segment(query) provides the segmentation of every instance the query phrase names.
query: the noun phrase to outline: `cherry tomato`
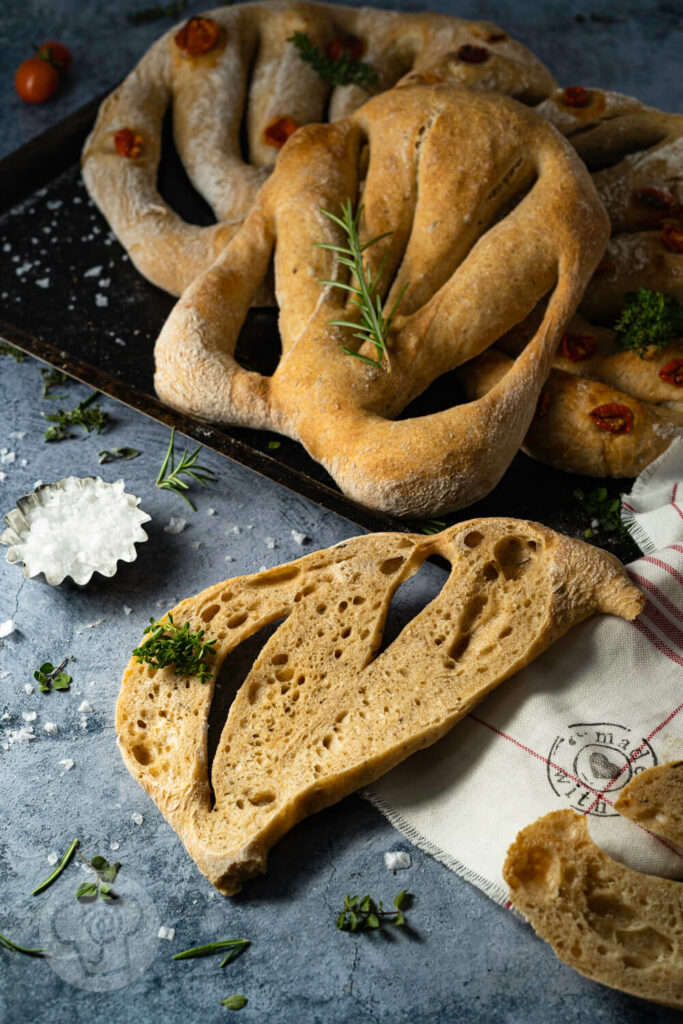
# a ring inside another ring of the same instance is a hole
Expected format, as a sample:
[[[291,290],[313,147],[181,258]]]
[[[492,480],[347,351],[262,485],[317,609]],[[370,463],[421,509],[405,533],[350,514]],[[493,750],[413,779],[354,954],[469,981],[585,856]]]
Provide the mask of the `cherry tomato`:
[[[57,90],[60,82],[60,74],[52,64],[38,56],[34,56],[23,61],[19,66],[15,74],[15,88],[19,96],[28,103],[37,104],[44,102],[52,97]]]
[[[60,42],[51,40],[41,44],[37,49],[37,55],[55,67],[62,76],[67,73],[72,63],[72,55],[69,49],[65,45]]]

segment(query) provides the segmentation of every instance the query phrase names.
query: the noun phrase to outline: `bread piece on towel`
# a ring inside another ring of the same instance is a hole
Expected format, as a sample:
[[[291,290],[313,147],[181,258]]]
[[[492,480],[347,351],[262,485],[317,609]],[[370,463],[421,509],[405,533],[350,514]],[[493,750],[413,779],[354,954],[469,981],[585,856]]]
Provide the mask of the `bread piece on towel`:
[[[206,629],[206,639],[216,638],[216,655],[210,664],[217,676],[228,653],[267,624],[285,618],[259,655],[232,703],[208,778],[207,729],[216,676],[206,683],[131,661],[124,674],[115,720],[119,743],[126,765],[175,829],[202,872],[223,894],[237,893],[244,879],[265,870],[268,849],[301,819],[368,784],[414,752],[435,742],[496,686],[515,673],[575,624],[597,611],[635,618],[644,600],[614,556],[531,522],[505,519],[480,519],[462,523],[432,537],[397,534],[364,535],[265,572],[218,583],[172,609],[175,624]],[[432,554],[442,555],[453,566],[440,594],[378,655],[390,601],[397,588]]]
[[[614,806],[619,813],[683,848],[683,760],[654,766],[636,775],[620,794]]]
[[[510,901],[564,962],[594,981],[657,1003],[683,1009],[683,885],[679,882],[636,872],[611,859],[595,845],[589,835],[586,818],[568,809],[550,813],[521,831],[509,849],[502,874],[510,889]]]

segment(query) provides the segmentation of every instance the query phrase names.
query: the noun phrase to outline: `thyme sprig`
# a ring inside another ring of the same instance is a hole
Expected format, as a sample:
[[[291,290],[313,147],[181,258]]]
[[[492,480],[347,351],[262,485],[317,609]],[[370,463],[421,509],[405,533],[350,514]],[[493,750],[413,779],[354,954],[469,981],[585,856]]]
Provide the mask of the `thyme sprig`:
[[[345,895],[344,908],[337,918],[337,929],[355,932],[380,929],[384,924],[390,924],[394,926],[402,926],[406,923],[403,911],[407,906],[411,898],[409,890],[401,890],[393,900],[394,910],[384,910],[382,900],[377,903],[368,895],[362,897]]]
[[[223,959],[219,965],[220,968],[225,967],[230,961],[236,957],[250,944],[250,940],[244,939],[232,939],[228,940],[223,940],[192,948],[176,954],[171,959],[178,960],[207,956],[225,949],[229,949],[228,953]]]
[[[313,69],[321,79],[335,86],[354,84],[367,88],[374,86],[378,81],[378,74],[371,65],[365,62],[353,59],[349,52],[344,52],[341,57],[336,58],[323,54],[306,33],[297,31],[286,40],[292,43],[299,52],[301,60],[311,65]]]
[[[198,677],[201,683],[205,683],[213,675],[203,660],[213,654],[216,640],[202,641],[206,631],[201,629],[195,633],[190,632],[189,623],[185,622],[182,627],[176,626],[169,611],[166,621],[156,621],[153,617],[143,633],[148,638],[132,652],[140,663],[146,663],[155,668],[163,668],[173,665],[178,674]]]
[[[637,292],[628,294],[620,315],[614,325],[617,345],[623,349],[630,350],[642,358],[663,348],[674,338],[683,335],[683,305],[673,297],[645,288],[640,288]]]
[[[57,667],[54,667],[51,662],[46,662],[41,665],[39,669],[34,670],[33,677],[39,684],[39,691],[45,693],[49,693],[51,688],[57,691],[61,691],[68,690],[72,679],[71,675],[63,671],[70,658],[66,657]]]
[[[99,435],[109,421],[109,414],[101,409],[99,405],[92,404],[99,395],[99,392],[95,391],[76,406],[73,410],[67,411],[61,408],[55,413],[45,416],[47,420],[56,424],[55,426],[48,428],[44,435],[46,442],[59,442],[75,436],[68,428],[72,426],[82,426],[87,433],[94,431]]]
[[[95,871],[97,877],[96,881],[83,882],[78,888],[75,895],[76,900],[97,900],[98,897],[109,903],[114,902],[119,898],[113,890],[113,884],[121,866],[120,861],[110,864],[104,857],[99,855],[94,857],[89,861],[79,853],[80,858]]]
[[[66,852],[53,869],[49,876],[32,890],[32,895],[38,895],[47,889],[61,874],[72,859],[80,842],[77,837],[72,843]]]
[[[195,512],[197,508],[184,492],[188,490],[190,485],[180,477],[187,476],[195,480],[202,486],[217,482],[218,478],[213,471],[197,462],[198,457],[203,448],[200,444],[193,453],[184,450],[176,467],[175,462],[175,454],[174,450],[175,428],[172,428],[169,445],[156,481],[156,487],[171,490],[180,495]]]
[[[1,933],[0,934],[0,947],[3,947],[11,951],[18,952],[29,956],[42,957],[46,954],[44,949],[34,949],[21,946]]]
[[[329,243],[314,243],[315,246],[335,252],[340,263],[352,272],[352,283],[348,284],[339,281],[321,280],[320,283],[343,289],[353,295],[350,301],[360,309],[360,322],[341,320],[328,321],[330,325],[351,328],[354,332],[352,336],[363,343],[369,342],[375,347],[377,359],[361,355],[358,351],[342,346],[342,352],[379,369],[391,370],[387,342],[389,329],[397,308],[408,286],[408,281],[403,286],[388,316],[383,316],[383,302],[377,290],[388,258],[385,254],[375,275],[371,275],[369,265],[364,258],[365,251],[392,233],[387,231],[361,244],[358,227],[364,209],[361,204],[354,215],[351,199],[347,198],[341,205],[341,218],[324,208],[320,211],[343,230],[348,240],[348,247]]]

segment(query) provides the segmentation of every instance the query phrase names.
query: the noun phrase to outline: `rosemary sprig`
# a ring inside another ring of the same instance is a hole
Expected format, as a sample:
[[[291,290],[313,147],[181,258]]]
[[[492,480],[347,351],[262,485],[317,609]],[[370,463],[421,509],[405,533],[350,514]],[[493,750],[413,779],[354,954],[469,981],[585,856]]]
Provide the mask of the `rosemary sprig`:
[[[162,489],[168,489],[176,492],[196,511],[195,505],[184,492],[189,489],[189,484],[180,478],[184,475],[191,477],[203,486],[217,482],[218,478],[212,470],[199,464],[197,460],[200,453],[203,449],[201,445],[191,454],[185,449],[176,468],[174,446],[175,428],[172,428],[170,442],[163,462],[156,481],[156,486]]]
[[[402,909],[406,907],[411,898],[408,890],[401,890],[393,900],[394,910],[384,910],[382,901],[376,902],[368,895],[362,897],[346,895],[344,902],[344,907],[337,919],[337,929],[354,932],[378,929],[386,923],[396,926],[404,926],[405,920]]]
[[[47,878],[33,889],[32,895],[38,895],[49,887],[61,874],[67,865],[70,863],[79,844],[79,839],[75,839],[61,859],[55,866],[53,870]]]
[[[134,649],[133,654],[140,663],[146,663],[156,668],[163,668],[173,665],[178,674],[198,677],[201,683],[205,683],[213,675],[203,660],[214,653],[216,639],[206,642],[202,641],[206,631],[202,629],[195,633],[190,632],[189,623],[185,622],[181,628],[174,624],[171,613],[167,613],[167,622],[159,622],[152,618],[142,634],[148,637],[141,645]]]
[[[365,251],[392,232],[386,232],[371,239],[363,244],[360,240],[358,226],[364,209],[361,204],[354,215],[351,199],[347,198],[341,205],[342,217],[321,208],[322,213],[342,229],[348,240],[348,247],[326,243],[314,243],[315,246],[335,252],[340,263],[352,272],[352,284],[347,284],[339,281],[321,280],[320,283],[343,289],[355,296],[350,301],[360,309],[360,322],[340,320],[329,321],[329,325],[353,328],[353,337],[373,344],[377,355],[376,359],[369,358],[352,349],[342,346],[343,352],[377,368],[390,370],[390,364],[387,343],[389,329],[396,310],[408,286],[408,281],[404,284],[388,316],[384,318],[382,300],[377,291],[386,263],[386,253],[374,277],[370,273],[369,264],[363,259]]]
[[[110,450],[103,450],[98,453],[98,463],[103,464],[117,460],[131,460],[139,457],[141,452],[131,447],[118,447]]]
[[[445,529],[447,525],[445,521],[434,519],[431,520],[428,519],[424,520],[416,520],[414,525],[415,525],[416,530],[426,535],[434,535]]]
[[[286,40],[292,43],[296,48],[302,61],[309,63],[320,78],[336,86],[355,84],[366,88],[374,86],[378,81],[378,76],[374,68],[368,63],[358,60],[353,60],[349,52],[344,52],[341,57],[337,58],[322,54],[306,33],[297,31]]]
[[[0,946],[12,951],[21,953],[30,956],[41,957],[45,955],[45,949],[33,949],[24,947],[16,943],[1,933],[0,934]]]
[[[215,942],[192,948],[176,954],[171,959],[178,960],[207,956],[225,949],[230,950],[219,965],[220,968],[224,967],[233,959],[237,956],[250,944],[250,940],[244,939],[232,939]]]
[[[57,442],[76,436],[69,431],[69,426],[82,426],[88,434],[92,431],[100,434],[108,422],[109,414],[101,410],[99,405],[91,405],[100,394],[96,391],[76,406],[73,410],[67,411],[61,408],[55,413],[44,417],[57,425],[49,428],[44,435],[46,442]]]

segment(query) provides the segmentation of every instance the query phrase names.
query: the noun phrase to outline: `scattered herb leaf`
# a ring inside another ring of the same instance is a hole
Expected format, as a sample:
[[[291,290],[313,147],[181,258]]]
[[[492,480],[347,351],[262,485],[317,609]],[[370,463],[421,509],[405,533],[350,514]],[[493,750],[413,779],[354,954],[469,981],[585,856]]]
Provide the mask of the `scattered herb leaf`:
[[[45,693],[49,693],[51,688],[58,691],[68,690],[72,680],[72,676],[62,671],[70,658],[66,657],[56,669],[50,662],[43,663],[40,668],[34,671],[33,677],[39,684],[39,691]]]
[[[0,946],[12,951],[21,953],[30,956],[41,957],[45,955],[45,950],[28,948],[22,946],[14,942],[4,935],[0,933]]]
[[[250,945],[250,940],[244,939],[231,939],[229,940],[223,940],[192,948],[176,954],[171,958],[174,960],[180,960],[206,956],[226,949],[230,950],[218,966],[222,968]]]
[[[431,520],[427,519],[425,520],[419,520],[415,521],[415,527],[418,531],[427,535],[433,535],[438,533],[445,529],[447,525],[445,521],[434,519]]]
[[[197,462],[198,457],[203,448],[200,444],[192,454],[185,449],[176,468],[174,446],[175,428],[172,428],[170,442],[163,462],[156,481],[156,486],[162,489],[172,490],[178,494],[196,511],[195,506],[183,491],[189,490],[189,483],[179,478],[183,475],[191,477],[203,486],[217,482],[218,478],[213,471]]]
[[[0,342],[0,355],[4,355],[12,357],[16,362],[23,362],[26,358],[26,354],[15,346],[5,342]]]
[[[641,288],[637,292],[627,294],[626,303],[613,327],[616,333],[616,343],[622,348],[632,351],[642,358],[665,347],[673,338],[683,334],[683,305],[674,298],[657,291]]]
[[[90,396],[77,405],[73,410],[67,411],[61,408],[55,413],[44,417],[57,425],[47,429],[44,439],[49,442],[57,442],[76,436],[67,429],[72,426],[82,426],[88,434],[92,431],[100,434],[109,420],[109,414],[101,410],[100,405],[91,405],[98,396],[99,392],[93,392]]]
[[[369,267],[362,256],[366,250],[392,233],[387,232],[373,238],[362,245],[357,228],[363,212],[363,205],[359,206],[354,216],[351,199],[347,198],[341,205],[342,218],[321,208],[323,214],[343,229],[348,241],[348,247],[325,243],[314,243],[315,246],[336,252],[340,263],[352,272],[352,284],[337,281],[323,280],[319,283],[344,289],[354,296],[350,301],[360,309],[360,322],[333,320],[329,324],[353,329],[353,338],[374,344],[377,359],[369,358],[352,349],[342,347],[343,352],[363,362],[382,369],[390,369],[387,345],[388,332],[395,312],[408,286],[408,281],[404,284],[388,316],[384,318],[382,300],[377,291],[386,263],[386,254],[382,260],[374,278],[369,276]]]
[[[98,463],[103,464],[120,459],[127,460],[131,460],[139,457],[141,452],[131,447],[119,447],[108,450],[99,451]]]
[[[230,1010],[237,1011],[241,1009],[246,1005],[248,1001],[246,997],[240,994],[234,994],[221,1001],[220,1004]]]
[[[377,903],[367,894],[363,897],[346,895],[344,901],[344,908],[337,917],[336,923],[338,929],[354,932],[379,929],[385,924],[390,924],[394,926],[402,926],[406,923],[403,911],[409,904],[411,896],[408,890],[401,890],[393,900],[394,910],[384,909],[382,900]]]
[[[75,839],[61,859],[55,866],[53,870],[47,878],[33,889],[32,895],[38,895],[49,887],[61,874],[65,868],[71,861],[79,844],[79,839]]]
[[[310,64],[320,79],[336,86],[355,84],[366,88],[374,86],[378,81],[378,74],[371,65],[362,61],[352,59],[347,51],[338,59],[323,54],[306,33],[296,31],[286,40],[293,44],[299,52],[301,60]]]
[[[268,450],[278,450],[281,446],[281,442],[278,440],[270,440],[268,443]]]
[[[75,898],[79,900],[84,899],[94,900],[100,897],[106,902],[115,902],[118,898],[111,884],[115,880],[121,865],[119,861],[111,864],[103,857],[99,855],[94,857],[89,861],[79,853],[80,858],[96,872],[97,880],[82,883],[76,891]]]
[[[134,649],[133,654],[140,663],[146,663],[156,668],[163,668],[173,665],[178,674],[198,677],[203,684],[212,677],[212,673],[204,662],[205,657],[214,654],[216,639],[206,642],[202,641],[206,631],[202,629],[195,633],[190,632],[189,623],[185,622],[182,627],[175,625],[171,613],[167,613],[167,621],[156,621],[153,617],[143,633],[147,638],[141,645]]]
[[[67,396],[56,396],[51,394],[52,387],[60,386],[68,382],[69,378],[63,372],[56,369],[41,368],[40,372],[43,378],[41,398],[62,399]]]
[[[136,11],[127,13],[126,17],[129,23],[136,25],[147,23],[167,17],[172,18],[177,18],[187,9],[189,0],[171,0],[171,2],[161,5],[156,5]]]
[[[590,540],[597,530],[615,534],[619,538],[628,539],[630,535],[620,515],[622,491],[615,498],[609,495],[607,488],[599,487],[587,493],[580,489],[574,490],[573,495],[574,499],[579,503],[589,524],[584,531],[584,537]],[[594,527],[592,523],[598,523]]]

